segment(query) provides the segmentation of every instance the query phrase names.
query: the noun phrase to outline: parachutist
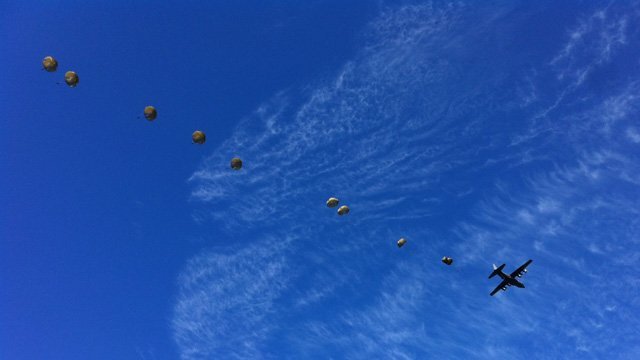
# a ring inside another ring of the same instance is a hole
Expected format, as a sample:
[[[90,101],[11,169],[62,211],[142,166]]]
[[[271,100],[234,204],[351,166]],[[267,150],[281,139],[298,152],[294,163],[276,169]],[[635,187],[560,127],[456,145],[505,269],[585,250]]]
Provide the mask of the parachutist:
[[[340,207],[337,212],[340,216],[348,214],[350,211],[349,207],[345,205],[344,205]]]
[[[336,207],[339,203],[339,199],[335,198],[336,197],[332,197],[328,199],[326,203],[327,207],[332,208]]]
[[[146,106],[144,109],[144,116],[147,120],[151,121],[155,120],[157,116],[157,112],[155,108],[152,106]]]
[[[232,159],[230,163],[232,169],[236,170],[240,170],[242,168],[243,164],[241,159],[236,157]]]
[[[58,64],[56,60],[51,56],[47,56],[42,60],[43,67],[42,69],[48,72],[55,72],[57,69]]]
[[[79,82],[79,78],[77,74],[73,71],[67,71],[65,74],[65,80],[66,84],[70,87],[76,87]]]
[[[206,136],[202,131],[196,130],[192,135],[192,139],[193,143],[200,144],[204,144],[206,140]]]

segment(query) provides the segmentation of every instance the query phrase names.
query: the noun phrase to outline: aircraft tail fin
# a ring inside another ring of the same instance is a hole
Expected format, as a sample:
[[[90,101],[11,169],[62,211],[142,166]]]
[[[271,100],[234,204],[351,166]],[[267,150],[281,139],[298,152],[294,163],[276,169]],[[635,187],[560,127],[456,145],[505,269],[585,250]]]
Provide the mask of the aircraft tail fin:
[[[493,272],[490,274],[489,279],[500,273],[505,266],[505,264],[500,265],[502,266],[496,267],[495,263],[494,265],[493,263]]]

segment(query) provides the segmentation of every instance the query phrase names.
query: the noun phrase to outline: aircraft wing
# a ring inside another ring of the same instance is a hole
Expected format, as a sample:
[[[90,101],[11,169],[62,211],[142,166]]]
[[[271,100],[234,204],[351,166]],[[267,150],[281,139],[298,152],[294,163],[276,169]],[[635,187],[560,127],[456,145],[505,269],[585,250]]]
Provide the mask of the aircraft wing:
[[[489,294],[492,296],[494,295],[504,287],[506,287],[508,283],[506,280],[504,280]]]
[[[530,259],[509,275],[513,278],[514,278],[522,274],[525,269],[532,261],[531,259]]]

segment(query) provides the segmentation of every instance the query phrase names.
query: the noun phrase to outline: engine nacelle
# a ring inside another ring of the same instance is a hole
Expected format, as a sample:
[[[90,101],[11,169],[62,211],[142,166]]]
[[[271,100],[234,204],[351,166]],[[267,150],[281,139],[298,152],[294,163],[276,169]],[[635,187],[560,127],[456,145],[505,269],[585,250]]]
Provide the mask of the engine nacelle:
[[[527,269],[523,269],[523,272],[526,273],[527,273],[528,270]]]
[[[507,289],[506,285],[505,287],[502,287],[503,292],[504,291],[508,290]]]
[[[518,274],[517,277],[521,277],[524,275],[522,274]]]

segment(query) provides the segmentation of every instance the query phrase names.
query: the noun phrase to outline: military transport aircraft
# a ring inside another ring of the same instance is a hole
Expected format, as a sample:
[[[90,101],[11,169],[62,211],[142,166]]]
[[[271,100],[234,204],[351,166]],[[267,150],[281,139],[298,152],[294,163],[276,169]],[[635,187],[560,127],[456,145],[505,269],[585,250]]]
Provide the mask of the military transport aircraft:
[[[506,274],[501,271],[505,267],[505,263],[498,267],[494,263],[493,266],[494,271],[490,274],[489,279],[495,276],[495,275],[499,275],[503,280],[490,294],[492,296],[501,290],[506,291],[508,286],[515,286],[521,288],[526,287],[519,281],[517,279],[527,272],[526,267],[533,261],[530,259],[510,274]]]

